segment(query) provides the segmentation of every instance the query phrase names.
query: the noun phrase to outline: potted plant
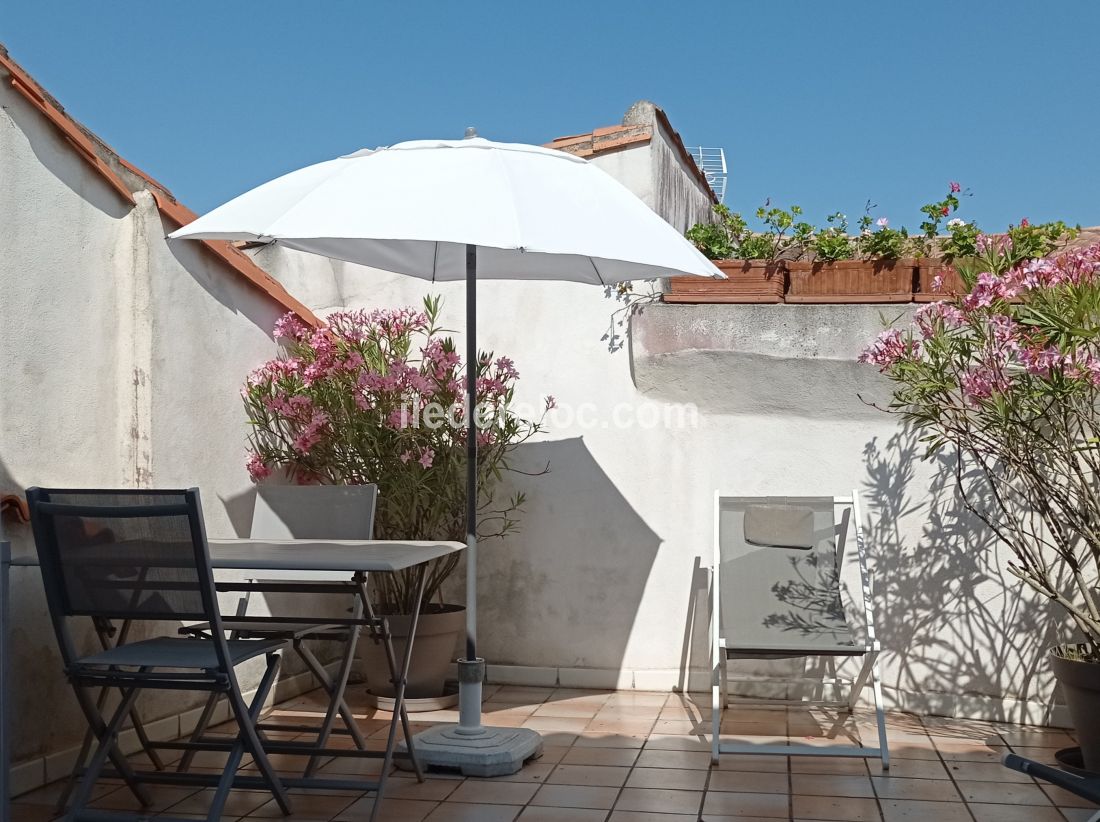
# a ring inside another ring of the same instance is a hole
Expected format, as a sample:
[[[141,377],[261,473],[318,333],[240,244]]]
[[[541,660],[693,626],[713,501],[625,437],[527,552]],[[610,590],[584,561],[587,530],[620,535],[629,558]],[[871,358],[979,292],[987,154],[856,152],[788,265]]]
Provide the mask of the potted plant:
[[[886,218],[872,219],[869,206],[860,222],[860,234],[854,237],[849,235],[847,217],[838,211],[827,218],[828,226],[815,234],[807,249],[813,253],[813,260],[788,262],[790,284],[785,301],[792,303],[862,303],[907,302],[912,298],[915,261],[906,256],[910,248],[910,239],[906,228],[891,228]]]
[[[787,282],[784,255],[805,245],[813,229],[808,223],[796,221],[802,210],[797,204],[786,210],[765,204],[756,211],[756,217],[766,226],[763,232],[750,231],[744,218],[721,204],[713,206],[716,220],[710,223],[697,223],[686,232],[686,236],[728,277],[725,281],[693,277],[672,277],[663,301],[685,303],[777,303],[782,301]]]
[[[1020,262],[1025,252],[1009,239],[988,245],[983,253],[994,262],[975,277],[970,293],[920,308],[910,328],[885,330],[860,359],[876,365],[895,384],[890,408],[919,432],[931,455],[945,450],[956,462],[951,469],[963,505],[983,522],[1014,555],[1007,569],[1039,597],[1063,609],[1067,641],[1049,650],[1049,658],[1078,734],[1086,769],[1100,773],[1100,513],[1100,244],[1049,258]]]
[[[275,332],[284,345],[285,354],[262,365],[249,376],[242,393],[250,425],[248,471],[256,483],[276,472],[299,484],[378,484],[374,534],[377,539],[464,540],[465,531],[466,430],[464,423],[464,365],[452,341],[438,326],[440,299],[428,297],[422,309],[340,311],[329,315],[323,328],[308,328],[289,313],[277,322]],[[518,375],[510,359],[482,352],[477,367],[479,431],[479,539],[503,536],[516,528],[525,499],[523,494],[498,500],[499,481],[515,447],[541,430],[542,422],[520,418],[510,408]],[[442,602],[441,586],[458,565],[458,554],[436,560],[429,570],[408,689],[409,698],[440,697],[457,638],[464,625],[463,607]],[[402,653],[415,595],[415,571],[371,576],[376,606],[389,619],[398,655]],[[380,650],[368,638],[362,647],[371,674],[387,670]],[[389,681],[369,682],[375,695],[392,695]]]

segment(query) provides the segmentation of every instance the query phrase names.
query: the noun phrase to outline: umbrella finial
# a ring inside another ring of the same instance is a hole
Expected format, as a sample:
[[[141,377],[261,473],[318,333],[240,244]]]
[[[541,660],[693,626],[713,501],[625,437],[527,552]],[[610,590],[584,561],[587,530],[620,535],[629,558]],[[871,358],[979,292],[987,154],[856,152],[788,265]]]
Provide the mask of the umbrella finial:
[[[464,139],[469,139],[478,137],[477,131],[475,127],[466,127],[465,132]]]

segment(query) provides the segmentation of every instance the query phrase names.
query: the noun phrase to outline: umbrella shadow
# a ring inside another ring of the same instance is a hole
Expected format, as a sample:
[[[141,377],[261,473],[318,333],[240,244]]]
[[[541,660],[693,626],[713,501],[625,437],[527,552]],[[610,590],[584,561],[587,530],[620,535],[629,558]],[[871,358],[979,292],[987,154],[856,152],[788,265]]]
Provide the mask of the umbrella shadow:
[[[580,437],[563,440],[523,444],[515,450],[513,465],[522,471],[537,471],[550,463],[550,473],[536,477],[514,474],[506,478],[502,495],[521,489],[530,495],[519,531],[502,541],[485,542],[479,558],[479,653],[493,664],[606,670],[622,668],[640,604],[661,540],[618,489]],[[450,582],[451,601],[461,601],[457,587],[463,575]]]

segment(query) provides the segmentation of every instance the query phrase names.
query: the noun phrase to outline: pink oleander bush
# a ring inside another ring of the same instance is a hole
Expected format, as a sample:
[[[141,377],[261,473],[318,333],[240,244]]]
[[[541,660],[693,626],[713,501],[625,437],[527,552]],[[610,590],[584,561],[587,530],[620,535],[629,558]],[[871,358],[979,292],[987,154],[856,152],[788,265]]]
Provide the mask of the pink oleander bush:
[[[976,238],[980,259],[971,293],[921,307],[909,328],[888,328],[861,356],[860,361],[877,366],[894,384],[890,408],[920,432],[930,455],[946,450],[955,456],[955,478],[963,501],[1014,553],[1008,570],[1033,589],[1063,607],[1084,637],[1083,655],[1100,662],[1100,599],[1096,593],[1100,567],[1100,244],[1042,259],[1020,260],[1021,252],[1012,236]]]
[[[276,323],[275,332],[286,353],[251,372],[242,391],[250,427],[247,469],[256,483],[277,472],[300,484],[377,484],[379,488],[374,534],[377,539],[465,540],[466,476],[465,368],[452,340],[437,326],[440,300],[427,298],[422,309],[340,311],[328,316],[326,326],[313,330],[289,313]],[[518,373],[512,360],[481,352],[477,368],[479,538],[499,537],[514,530],[526,499],[522,493],[498,500],[498,488],[514,448],[542,430],[542,422],[520,418],[511,409]],[[408,613],[416,582],[412,574],[376,575],[383,608],[392,613]],[[424,601],[431,602],[459,560],[455,555],[437,561],[431,570]]]

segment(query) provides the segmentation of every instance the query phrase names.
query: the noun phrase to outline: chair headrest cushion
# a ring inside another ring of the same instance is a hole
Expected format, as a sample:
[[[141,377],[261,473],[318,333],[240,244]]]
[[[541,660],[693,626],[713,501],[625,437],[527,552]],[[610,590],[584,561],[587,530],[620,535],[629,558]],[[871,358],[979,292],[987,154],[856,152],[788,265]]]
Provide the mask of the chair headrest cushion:
[[[815,545],[813,513],[812,509],[803,506],[776,504],[759,504],[746,507],[744,519],[744,537],[746,542],[756,545],[805,549],[811,549]]]

